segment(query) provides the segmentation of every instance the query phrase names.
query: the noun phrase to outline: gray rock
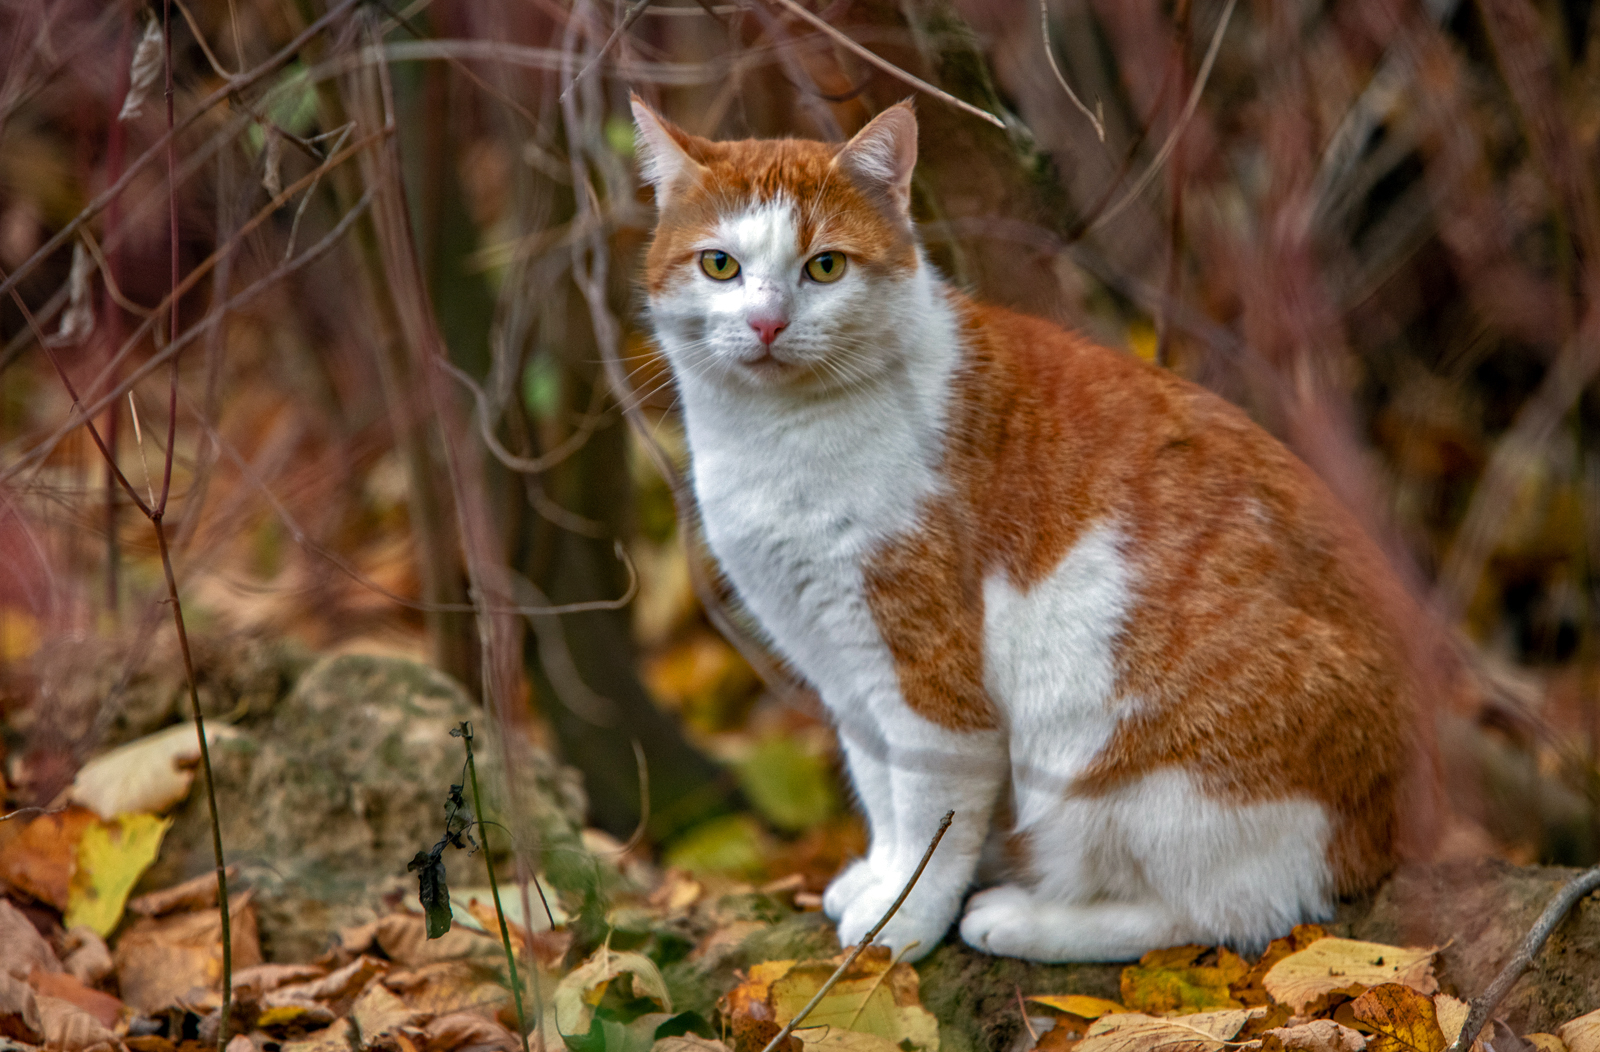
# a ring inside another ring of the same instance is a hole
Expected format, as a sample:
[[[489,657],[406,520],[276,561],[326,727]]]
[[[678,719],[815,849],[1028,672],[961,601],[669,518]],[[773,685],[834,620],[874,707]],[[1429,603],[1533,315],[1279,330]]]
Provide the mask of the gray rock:
[[[502,823],[532,852],[576,843],[585,804],[577,775],[523,741],[517,750],[516,809],[507,807],[507,784],[494,727],[456,682],[428,666],[393,658],[351,655],[325,658],[313,665],[267,718],[242,728],[245,734],[212,747],[226,858],[257,893],[263,950],[268,960],[306,961],[324,950],[337,929],[372,919],[397,900],[416,897],[417,884],[405,867],[418,850],[429,850],[442,837],[449,786],[464,782],[464,745],[449,732],[465,720],[472,721],[486,819]],[[213,866],[203,780],[198,779],[144,885],[160,888],[210,870]],[[452,886],[481,885],[486,881],[482,856],[447,848],[445,858]],[[491,830],[492,856],[504,861],[511,854],[506,830]]]

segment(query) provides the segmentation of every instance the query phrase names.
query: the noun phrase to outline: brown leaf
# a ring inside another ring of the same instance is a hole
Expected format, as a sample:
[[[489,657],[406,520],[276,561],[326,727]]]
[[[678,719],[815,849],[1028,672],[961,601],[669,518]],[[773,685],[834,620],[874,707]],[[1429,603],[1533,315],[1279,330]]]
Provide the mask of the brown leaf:
[[[424,919],[419,913],[393,913],[363,925],[340,931],[341,947],[350,954],[379,953],[401,966],[413,968],[421,965],[478,956],[497,956],[503,953],[498,940],[459,924],[439,939],[428,940]]]
[[[237,970],[232,976],[234,996],[241,999],[259,1000],[263,995],[289,983],[298,983],[318,978],[325,974],[326,969],[315,965],[291,964],[261,964]]]
[[[1337,992],[1359,993],[1363,989],[1389,983],[1403,984],[1429,997],[1439,989],[1432,971],[1432,959],[1437,949],[1400,948],[1388,945],[1329,937],[1317,940],[1305,949],[1283,958],[1267,972],[1262,981],[1264,989],[1276,1001],[1290,1006],[1296,1013],[1303,1014],[1307,1006],[1324,995]]]
[[[1262,1052],[1361,1052],[1366,1048],[1367,1040],[1361,1033],[1332,1020],[1318,1019],[1300,1025],[1270,1029],[1262,1035]]]
[[[15,830],[16,821],[0,824],[0,879],[61,911],[67,909],[70,881],[75,865],[77,845],[85,829],[99,820],[93,811],[82,807],[70,806],[61,812],[40,815]]]
[[[0,967],[4,973],[23,981],[36,968],[48,971],[60,971],[62,966],[55,953],[24,913],[4,899],[0,897],[0,945],[6,948]]]
[[[731,1052],[721,1041],[710,1040],[691,1034],[686,1034],[681,1036],[662,1038],[653,1044],[651,1052]]]
[[[120,936],[113,957],[123,998],[134,1009],[148,1015],[173,1007],[212,1007],[219,1002],[222,958],[220,917],[217,911],[209,910],[158,918],[144,918],[135,922]],[[230,909],[233,964],[237,970],[262,963],[251,892],[232,896]]]
[[[1250,967],[1239,955],[1226,948],[1215,950],[1215,962],[1200,963],[1213,952],[1203,946],[1185,946],[1148,952],[1138,964],[1124,969],[1121,978],[1122,1002],[1129,1010],[1154,1015],[1181,1015],[1243,1006],[1231,995],[1230,986],[1247,976]]]
[[[324,1005],[309,1001],[281,1002],[265,1008],[256,1018],[254,1027],[279,1039],[302,1039],[307,1035],[331,1025],[338,1018],[332,1010]]]
[[[337,1014],[343,1014],[374,978],[389,970],[388,963],[373,957],[363,955],[350,963],[324,976],[304,982],[285,984],[263,996],[263,1004],[270,1006],[298,1001],[318,1001],[328,1003]]]
[[[103,1026],[109,1028],[114,1026],[124,1009],[123,1003],[115,997],[85,985],[72,976],[62,972],[48,972],[36,968],[29,977],[29,984],[38,994],[64,1000],[89,1013]]]
[[[380,983],[374,982],[369,984],[356,1000],[350,1011],[350,1015],[358,1027],[364,1041],[372,1041],[383,1035],[397,1033],[402,1027],[411,1026],[417,1019],[419,1015]]]
[[[381,980],[388,989],[401,995],[416,1011],[442,1015],[495,1006],[506,999],[506,990],[499,982],[499,974],[489,963],[469,961],[440,962],[405,971],[391,971]]]
[[[1600,1009],[1575,1018],[1559,1028],[1557,1034],[1570,1052],[1600,1052]]]
[[[422,1028],[426,1038],[426,1052],[465,1052],[472,1049],[481,1052],[520,1052],[521,1043],[515,1034],[492,1020],[471,1012],[456,1012],[435,1017]]]
[[[43,1028],[39,1013],[36,994],[27,984],[5,972],[0,972],[0,1037],[36,1045],[43,1043]]]
[[[57,1052],[120,1052],[118,1039],[115,1034],[100,1023],[94,1016],[68,1001],[40,994],[37,999],[45,1046]]]
[[[1523,1035],[1523,1040],[1539,1052],[1569,1052],[1567,1045],[1561,1038],[1554,1034],[1539,1032]]]
[[[1351,1003],[1351,1013],[1374,1032],[1367,1042],[1368,1052],[1443,1052],[1446,1046],[1445,1037],[1439,1025],[1433,1000],[1409,986],[1398,983],[1386,983],[1372,987]]]
[[[218,883],[216,874],[214,870],[176,886],[140,896],[128,902],[127,908],[130,912],[147,917],[157,917],[180,911],[194,911],[215,907],[218,901]],[[228,866],[225,872],[230,881],[235,877],[237,866]]]
[[[64,957],[61,963],[64,970],[86,986],[96,986],[111,975],[114,967],[110,952],[104,940],[92,929],[85,926],[78,926],[67,932],[63,944]]]

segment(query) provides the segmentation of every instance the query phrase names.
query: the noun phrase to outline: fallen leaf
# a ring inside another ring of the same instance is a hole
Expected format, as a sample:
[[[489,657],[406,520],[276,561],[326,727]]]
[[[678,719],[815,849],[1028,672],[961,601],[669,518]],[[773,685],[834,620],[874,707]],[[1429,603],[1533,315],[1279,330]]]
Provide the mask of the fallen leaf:
[[[103,1026],[109,1028],[114,1026],[124,1010],[123,1003],[111,995],[84,985],[71,975],[59,972],[51,972],[35,969],[28,982],[38,994],[66,1001],[87,1012]]]
[[[1076,1046],[1076,1052],[1221,1052],[1249,1020],[1262,1012],[1260,1008],[1239,1008],[1174,1017],[1158,1017],[1133,1012],[1108,1014],[1095,1021],[1085,1039]]]
[[[290,964],[261,964],[235,971],[232,977],[234,996],[239,999],[258,1000],[265,994],[287,984],[303,982],[320,977],[326,973],[326,969],[316,965]]]
[[[1366,1048],[1367,1038],[1359,1032],[1329,1019],[1317,1019],[1300,1025],[1270,1029],[1262,1035],[1262,1052],[1361,1052]]]
[[[791,833],[798,833],[826,821],[840,806],[832,761],[793,735],[777,735],[763,739],[737,767],[741,788],[759,814],[776,828]]]
[[[427,1042],[427,1052],[456,1052],[463,1049],[474,1049],[483,1051],[520,1052],[521,1042],[512,1032],[493,1021],[470,1012],[456,1012],[435,1017],[423,1027]]]
[[[278,1039],[300,1039],[312,1032],[331,1025],[338,1017],[329,1007],[314,1002],[301,1001],[280,1003],[266,1008],[256,1017],[255,1028],[268,1033]]]
[[[372,979],[388,970],[388,963],[373,957],[363,955],[350,963],[324,976],[307,981],[283,985],[263,996],[263,1005],[287,1004],[299,1001],[318,1001],[327,1003],[339,1014],[343,1014],[350,1004],[368,985]]]
[[[1437,1021],[1445,1038],[1447,1046],[1454,1044],[1460,1033],[1471,1010],[1468,1003],[1446,994],[1440,993],[1433,996]],[[1487,1052],[1481,1034],[1472,1041],[1471,1052]]]
[[[61,911],[67,908],[70,881],[76,862],[77,844],[85,829],[97,822],[97,816],[87,808],[71,806],[60,812],[40,815],[16,829],[15,822],[0,823],[0,879]]]
[[[371,1043],[386,1035],[393,1034],[416,1021],[418,1014],[409,1007],[380,983],[370,983],[356,1000],[350,1011],[350,1016],[358,1026],[363,1043]]]
[[[505,1000],[506,990],[496,969],[484,963],[471,961],[446,961],[422,966],[414,970],[390,972],[382,980],[385,986],[404,997],[407,1003],[420,1012],[448,1014],[495,1005]]]
[[[174,1006],[210,1008],[219,998],[222,959],[220,914],[215,909],[155,918],[141,918],[120,935],[113,956],[123,1000],[137,1011],[151,1015]],[[230,909],[233,967],[241,969],[262,963],[251,891],[231,896]]]
[[[61,971],[62,966],[53,949],[23,913],[9,902],[0,897],[0,946],[6,947],[4,957],[0,961],[0,974],[8,974],[17,980],[25,980],[36,968],[48,971]]]
[[[42,1044],[44,1036],[35,993],[27,984],[5,972],[0,972],[0,1036],[29,1044]]]
[[[1373,987],[1360,995],[1349,1006],[1355,1018],[1373,1030],[1367,1042],[1368,1052],[1443,1052],[1447,1042],[1439,1024],[1433,999],[1409,986],[1398,983],[1384,983]]]
[[[228,1040],[225,1052],[255,1052],[255,1045],[247,1034],[236,1034]]]
[[[1125,968],[1121,977],[1122,1003],[1131,1011],[1154,1015],[1186,1015],[1198,1012],[1243,1007],[1232,995],[1229,987],[1249,974],[1250,966],[1239,955],[1226,948],[1217,949],[1215,964],[1200,964],[1199,960],[1213,952],[1204,946],[1185,946],[1148,952],[1138,964]]]
[[[1230,993],[1245,1006],[1266,1005],[1273,1001],[1263,986],[1264,976],[1281,960],[1308,947],[1314,942],[1327,937],[1326,931],[1316,924],[1296,925],[1289,935],[1271,941],[1262,955],[1243,978],[1230,986]]]
[[[75,870],[69,882],[68,902],[64,922],[69,927],[86,926],[102,937],[109,936],[119,923],[130,891],[157,857],[164,836],[173,821],[144,813],[128,813],[106,822],[97,822],[84,829],[78,844]]]
[[[1439,989],[1432,970],[1432,959],[1437,949],[1400,948],[1388,945],[1329,937],[1317,940],[1305,949],[1285,957],[1270,969],[1262,980],[1265,990],[1275,1000],[1302,1014],[1307,1006],[1323,995],[1336,992],[1358,994],[1364,989],[1388,983],[1402,984],[1430,997]]]
[[[1557,1034],[1570,1052],[1600,1052],[1600,1009],[1578,1017],[1558,1028]]]
[[[214,907],[218,901],[218,882],[216,872],[213,870],[172,887],[140,896],[129,901],[127,908],[130,912],[147,917],[156,917],[180,911],[193,911]],[[237,872],[237,866],[228,866],[225,871],[227,878],[233,880]]]
[[[70,799],[89,808],[107,821],[134,812],[162,813],[188,797],[200,756],[198,737],[192,725],[180,724],[144,737],[93,758],[80,769],[69,792]],[[239,735],[237,730],[224,724],[210,723],[206,730],[208,744]]]
[[[558,1032],[565,1035],[580,1036],[588,1033],[593,1019],[593,1011],[610,983],[624,973],[632,976],[633,992],[636,997],[649,997],[671,1012],[671,999],[661,975],[653,961],[639,953],[613,951],[607,946],[602,946],[582,964],[575,968],[558,984],[552,998]]]
[[[39,1015],[45,1046],[55,1052],[120,1052],[118,1039],[114,1033],[103,1025],[90,1013],[67,1001],[40,994],[37,999]]]
[[[1129,1009],[1114,1001],[1082,995],[1037,995],[1025,998],[1029,1002],[1036,1003],[1091,1021],[1109,1013],[1129,1012]]]
[[[403,967],[413,967],[437,962],[475,957],[498,956],[503,953],[497,939],[491,940],[484,933],[467,928],[454,928],[441,938],[428,940],[423,915],[404,912],[389,914],[368,923],[341,931],[340,938],[344,950],[353,954],[377,952]]]
[[[62,968],[85,986],[96,986],[112,974],[114,968],[109,949],[99,934],[84,925],[69,929],[62,943],[63,954]]]
[[[357,1035],[353,1026],[348,1020],[340,1020],[304,1039],[286,1041],[281,1044],[279,1052],[349,1052],[358,1046]],[[178,1052],[187,1052],[181,1048]]]
[[[1542,1032],[1536,1032],[1524,1035],[1522,1039],[1540,1052],[1569,1052],[1568,1046],[1561,1038],[1554,1034]]]
[[[887,949],[874,947],[857,957],[850,968],[807,1015],[795,1033],[808,1050],[819,1047],[840,1047],[832,1036],[845,1031],[871,1035],[901,1049],[911,1046],[930,1052],[937,1052],[939,1039],[936,1019],[920,1003],[918,974],[908,964],[893,961]],[[799,962],[771,982],[769,999],[775,1022],[785,1026],[810,1001],[843,961],[843,956],[832,960]]]

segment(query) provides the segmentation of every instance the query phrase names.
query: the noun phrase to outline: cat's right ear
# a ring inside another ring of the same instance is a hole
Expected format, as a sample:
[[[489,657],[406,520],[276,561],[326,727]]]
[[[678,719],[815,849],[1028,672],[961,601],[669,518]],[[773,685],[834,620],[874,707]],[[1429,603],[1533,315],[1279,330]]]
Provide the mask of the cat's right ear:
[[[702,167],[684,150],[689,135],[659,116],[635,94],[629,97],[636,125],[636,145],[642,177],[654,187],[658,209],[664,209],[677,189],[682,187]]]

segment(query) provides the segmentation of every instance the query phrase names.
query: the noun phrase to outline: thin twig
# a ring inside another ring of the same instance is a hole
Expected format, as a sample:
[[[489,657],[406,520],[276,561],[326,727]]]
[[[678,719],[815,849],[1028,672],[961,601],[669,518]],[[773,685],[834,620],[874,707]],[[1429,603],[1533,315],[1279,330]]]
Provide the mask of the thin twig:
[[[1102,227],[1113,219],[1145,190],[1169,157],[1192,117],[1210,75],[1237,0],[1228,0],[1182,112],[1148,169],[1120,200],[1100,216],[1090,227],[1091,231]]]
[[[1479,997],[1473,1000],[1469,1014],[1456,1040],[1447,1052],[1461,1052],[1470,1047],[1492,1013],[1516,982],[1531,965],[1550,935],[1579,900],[1600,887],[1600,865],[1577,875],[1563,887],[1545,908],[1511,960]]]
[[[761,1052],[773,1052],[798,1026],[822,1000],[872,942],[901,906],[917,882],[953,820],[953,809],[944,815],[923,857],[898,897],[879,921],[853,949],[807,1004],[793,1017],[765,1047]]]
[[[985,120],[1003,130],[1007,127],[999,117],[952,95],[919,78],[872,52],[829,23],[793,0],[769,0],[773,3],[794,14],[829,36],[843,47],[905,83]]]
[[[649,5],[649,0],[636,0],[633,6],[629,9],[599,50],[574,77],[559,96],[559,101],[564,101],[576,85],[582,81],[601,61],[622,36],[646,10]]]
[[[1049,21],[1048,0],[1040,0],[1041,33],[1045,54],[1058,82],[1074,105],[1092,124],[1101,143],[1107,140],[1103,121],[1083,103],[1066,79],[1055,57],[1049,31]]]

